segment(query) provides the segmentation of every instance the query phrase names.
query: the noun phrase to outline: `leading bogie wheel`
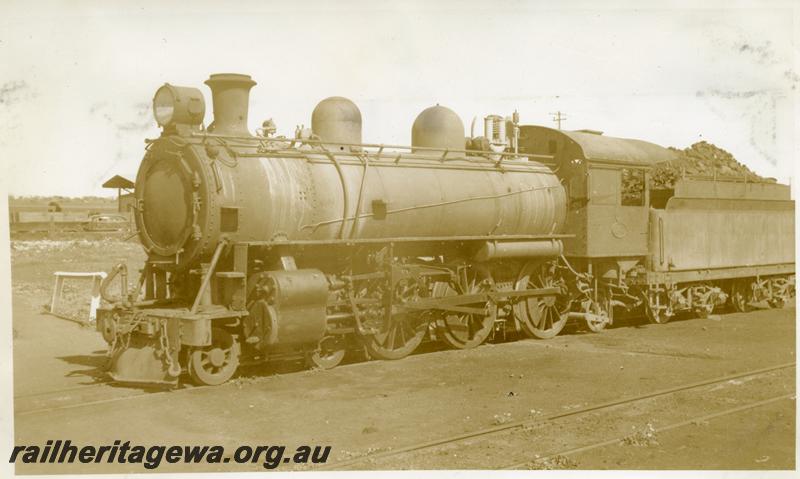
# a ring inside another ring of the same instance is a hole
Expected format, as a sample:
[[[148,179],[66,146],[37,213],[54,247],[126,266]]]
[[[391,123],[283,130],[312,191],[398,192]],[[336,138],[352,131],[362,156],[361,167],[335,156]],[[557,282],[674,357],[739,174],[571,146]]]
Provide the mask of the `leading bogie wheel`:
[[[558,274],[557,265],[553,260],[544,262],[528,262],[521,270],[515,285],[515,290],[553,288],[558,291],[554,294],[543,296],[533,296],[521,300],[514,305],[514,313],[522,331],[529,337],[541,339],[549,339],[554,337],[562,331],[567,322],[570,303],[566,284]]]
[[[235,337],[223,329],[212,328],[212,344],[209,346],[191,349],[188,354],[188,372],[193,382],[199,385],[218,385],[224,383],[232,377],[239,365],[240,346]]]
[[[309,356],[310,366],[324,370],[331,369],[339,365],[343,360],[347,351],[345,339],[343,336],[325,336],[320,341],[317,348]]]

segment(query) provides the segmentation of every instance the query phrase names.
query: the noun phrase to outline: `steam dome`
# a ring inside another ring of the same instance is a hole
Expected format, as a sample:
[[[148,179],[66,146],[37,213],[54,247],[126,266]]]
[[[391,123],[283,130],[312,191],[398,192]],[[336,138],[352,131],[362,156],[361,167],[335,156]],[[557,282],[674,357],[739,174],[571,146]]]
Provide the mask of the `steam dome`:
[[[442,106],[436,105],[423,110],[417,117],[412,127],[412,146],[414,150],[429,148],[437,148],[463,150],[465,145],[464,125],[458,115],[450,109]]]
[[[318,103],[313,112],[311,121],[312,131],[324,141],[334,143],[362,143],[362,118],[360,110],[351,100],[343,97],[329,97]]]

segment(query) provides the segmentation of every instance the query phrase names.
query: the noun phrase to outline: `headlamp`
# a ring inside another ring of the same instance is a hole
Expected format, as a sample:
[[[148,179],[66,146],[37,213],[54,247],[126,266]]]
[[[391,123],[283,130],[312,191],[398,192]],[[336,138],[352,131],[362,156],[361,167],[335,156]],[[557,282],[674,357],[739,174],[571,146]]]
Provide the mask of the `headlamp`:
[[[153,100],[153,111],[156,122],[163,128],[179,125],[188,125],[192,126],[201,125],[204,119],[205,107],[204,99],[200,90],[195,88],[174,86],[166,83],[156,91]]]

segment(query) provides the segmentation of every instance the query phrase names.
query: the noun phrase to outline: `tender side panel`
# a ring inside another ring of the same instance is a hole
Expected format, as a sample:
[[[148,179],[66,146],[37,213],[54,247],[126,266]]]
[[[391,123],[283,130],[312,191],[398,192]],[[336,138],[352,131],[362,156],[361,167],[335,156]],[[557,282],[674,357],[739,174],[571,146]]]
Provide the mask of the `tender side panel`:
[[[680,179],[675,186],[674,196],[684,198],[721,198],[763,200],[790,200],[790,186],[776,183],[760,183],[737,181],[690,179]]]
[[[757,266],[756,265],[794,264],[794,201],[726,200],[676,199],[671,200],[666,210],[651,210],[649,240],[651,256],[651,269],[658,272]]]

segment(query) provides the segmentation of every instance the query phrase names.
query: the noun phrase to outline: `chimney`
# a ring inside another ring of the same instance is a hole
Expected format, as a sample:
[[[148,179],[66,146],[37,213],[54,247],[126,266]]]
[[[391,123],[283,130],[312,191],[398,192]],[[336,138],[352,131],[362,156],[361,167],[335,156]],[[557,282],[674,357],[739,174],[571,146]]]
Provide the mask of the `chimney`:
[[[225,73],[223,74],[213,74],[204,82],[211,89],[212,93],[214,119],[212,125],[207,129],[212,133],[236,136],[250,136],[247,125],[249,102],[249,91],[256,83],[249,75]]]

